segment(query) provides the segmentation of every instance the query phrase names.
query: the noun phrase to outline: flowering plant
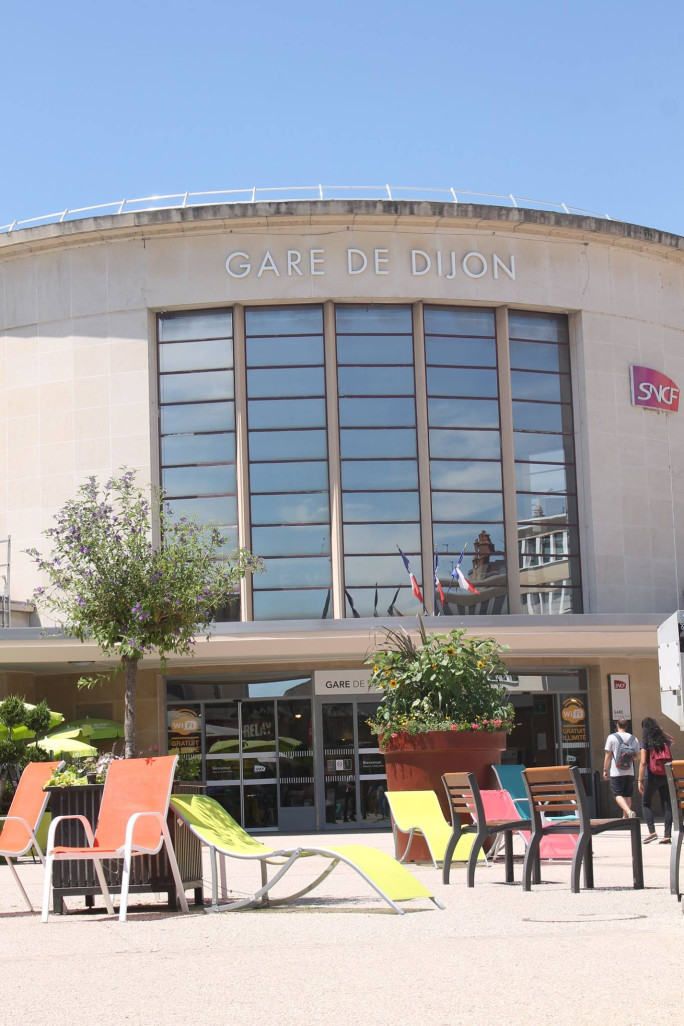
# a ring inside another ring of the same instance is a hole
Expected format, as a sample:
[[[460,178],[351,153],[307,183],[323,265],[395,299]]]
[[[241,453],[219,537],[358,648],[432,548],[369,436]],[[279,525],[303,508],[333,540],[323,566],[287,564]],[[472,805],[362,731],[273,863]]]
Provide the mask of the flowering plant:
[[[514,722],[514,710],[505,687],[497,682],[509,672],[499,656],[503,649],[495,640],[467,636],[465,628],[455,629],[448,634],[428,635],[419,616],[420,643],[416,644],[413,637],[404,629],[385,629],[385,641],[365,660],[373,666],[370,682],[384,693],[375,717],[368,721],[373,732],[378,735],[380,748],[387,748],[402,733],[413,735],[436,730],[510,732]]]

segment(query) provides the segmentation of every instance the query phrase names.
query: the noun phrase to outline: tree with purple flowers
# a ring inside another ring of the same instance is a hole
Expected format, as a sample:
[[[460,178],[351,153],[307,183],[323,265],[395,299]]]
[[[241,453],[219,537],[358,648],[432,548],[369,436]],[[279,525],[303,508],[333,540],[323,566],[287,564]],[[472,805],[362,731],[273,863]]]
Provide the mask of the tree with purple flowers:
[[[147,492],[136,485],[134,471],[125,469],[102,484],[92,475],[55,515],[55,525],[44,532],[53,547],[49,557],[34,549],[26,550],[42,572],[46,584],[36,589],[33,596],[37,606],[51,613],[67,635],[83,641],[96,641],[104,655],[114,655],[120,660],[114,670],[79,680],[79,686],[94,686],[123,672],[125,676],[125,757],[135,756],[135,702],[138,664],[145,654],[156,652],[164,669],[169,655],[192,655],[196,635],[211,632],[216,611],[234,600],[239,582],[246,574],[264,571],[262,561],[243,548],[225,555],[227,540],[216,526],[200,524],[191,518],[173,518],[162,492],[151,488],[151,500]],[[159,527],[159,544],[153,542],[152,527]]]

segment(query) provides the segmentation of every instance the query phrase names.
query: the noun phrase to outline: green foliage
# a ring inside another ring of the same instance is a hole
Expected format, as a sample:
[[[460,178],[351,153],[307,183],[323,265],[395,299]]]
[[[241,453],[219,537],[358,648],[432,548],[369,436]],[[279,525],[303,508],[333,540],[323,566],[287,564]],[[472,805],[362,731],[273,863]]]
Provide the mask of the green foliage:
[[[47,732],[51,723],[51,712],[45,700],[43,700],[31,709],[27,708],[22,722],[28,729],[34,732],[37,740],[44,736]]]
[[[23,742],[7,738],[5,739],[0,739],[0,764],[20,764],[24,754],[25,746]]]
[[[495,640],[467,636],[466,629],[456,629],[445,635],[427,635],[420,617],[420,644],[403,629],[386,629],[384,643],[365,661],[372,665],[371,684],[382,689],[383,697],[375,717],[368,721],[382,748],[387,748],[401,733],[416,734],[436,730],[496,731],[512,729],[514,712],[505,687],[497,683],[497,679],[508,674],[500,655],[503,649]]]
[[[53,757],[47,752],[33,744],[27,744],[22,755],[20,763],[22,768],[29,763],[53,761]]]
[[[56,525],[45,532],[52,545],[51,557],[44,557],[35,549],[27,550],[46,578],[47,586],[37,588],[33,598],[38,605],[54,614],[67,634],[82,641],[95,640],[104,654],[138,660],[154,650],[164,663],[169,654],[191,655],[196,635],[211,629],[215,609],[228,603],[245,574],[264,570],[261,561],[243,548],[222,556],[227,541],[215,526],[203,525],[187,518],[172,519],[162,492],[154,492],[151,503],[145,491],[134,484],[134,472],[124,470],[120,477],[113,477],[102,486],[92,475],[55,516]],[[163,542],[155,545],[150,537],[153,517],[160,525]]]
[[[178,760],[175,772],[175,779],[182,781],[197,781],[200,779],[201,767],[201,757],[197,756],[185,756],[181,755]]]
[[[8,695],[0,704],[0,722],[8,728],[10,741],[12,737],[12,729],[26,723],[26,717],[28,713],[23,699],[17,695]]]

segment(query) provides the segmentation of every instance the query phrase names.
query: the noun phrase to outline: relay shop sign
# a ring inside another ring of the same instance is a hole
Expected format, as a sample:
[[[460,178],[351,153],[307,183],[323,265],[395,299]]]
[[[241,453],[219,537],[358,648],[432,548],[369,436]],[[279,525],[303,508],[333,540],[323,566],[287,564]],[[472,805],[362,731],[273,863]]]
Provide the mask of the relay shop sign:
[[[342,670],[336,669],[332,670],[314,671],[314,695],[332,695],[344,697],[363,696],[370,694],[377,695],[381,694],[380,689],[376,687],[370,688],[370,678],[372,672],[370,668],[350,670],[346,669]]]
[[[671,412],[678,412],[680,391],[673,381],[657,370],[633,364],[630,368],[631,377],[632,405]]]
[[[451,250],[430,250],[415,249],[393,256],[388,248],[348,248],[345,254],[328,255],[323,247],[304,250],[287,249],[281,252],[268,250],[256,252],[234,251],[228,255],[225,265],[227,274],[233,279],[255,278],[264,279],[324,276],[334,263],[336,270],[342,269],[348,277],[392,275],[396,269],[407,269],[412,277],[435,276],[450,280],[462,276],[472,279],[489,278],[497,280],[501,277],[516,281],[515,255],[511,254],[503,257],[493,253],[488,256],[478,251],[458,252]]]
[[[630,680],[629,675],[624,674],[610,675],[611,717],[613,721],[620,719],[631,719],[631,709]]]

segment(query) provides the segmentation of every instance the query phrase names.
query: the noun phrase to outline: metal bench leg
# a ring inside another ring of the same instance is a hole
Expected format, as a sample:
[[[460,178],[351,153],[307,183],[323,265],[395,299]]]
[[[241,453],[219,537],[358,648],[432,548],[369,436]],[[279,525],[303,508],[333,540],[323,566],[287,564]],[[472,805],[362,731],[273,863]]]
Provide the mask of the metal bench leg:
[[[585,887],[590,889],[593,888],[593,853],[591,845],[591,836],[580,836],[573,855],[571,867],[571,889],[572,893],[580,893],[580,874],[583,863],[584,865],[584,877]]]
[[[680,829],[676,829],[673,833],[670,857],[670,888],[671,894],[679,895],[679,871],[682,842],[684,835]]]
[[[467,866],[467,886],[470,888],[474,887],[475,879],[475,873],[478,855],[483,845],[486,836],[486,830],[476,832],[469,856]]]
[[[505,860],[505,878],[507,883],[514,883],[513,853],[513,837],[511,829],[504,832]]]
[[[534,871],[534,883],[540,883],[539,862],[539,851],[541,838],[541,834],[537,833],[532,835],[527,847],[524,858],[523,869],[523,891],[531,891],[532,876]]]
[[[643,889],[644,885],[642,851],[640,823],[638,819],[630,821],[634,824],[630,832],[631,836],[633,879],[633,883],[634,889]]]

